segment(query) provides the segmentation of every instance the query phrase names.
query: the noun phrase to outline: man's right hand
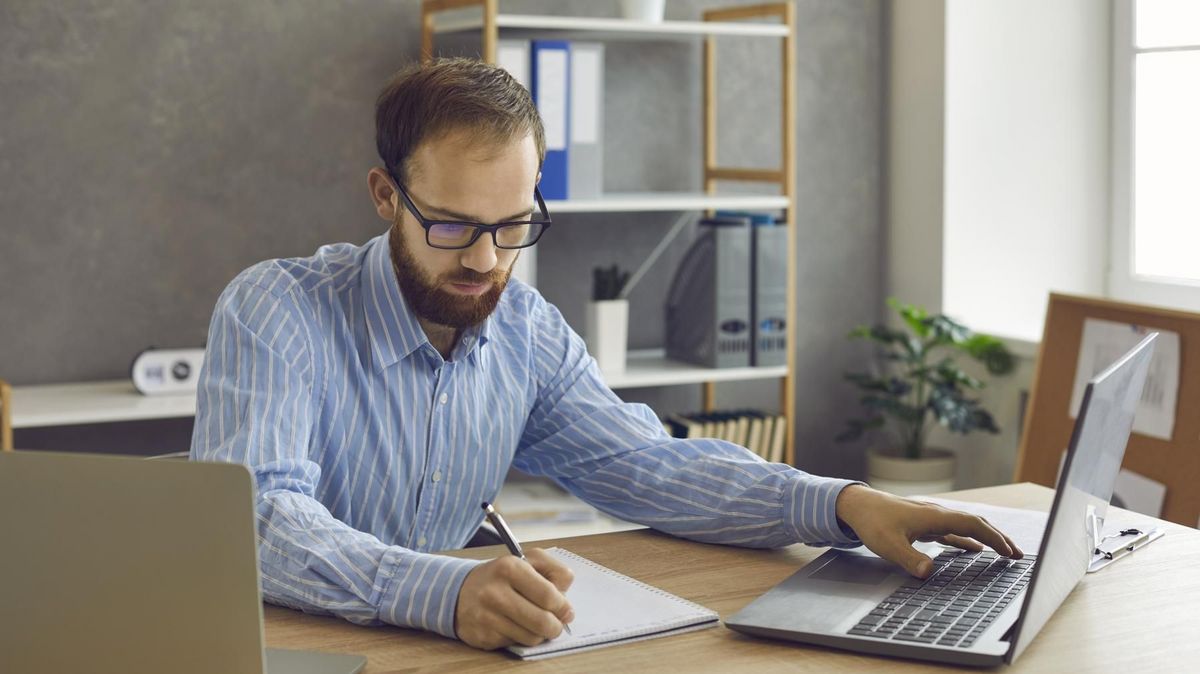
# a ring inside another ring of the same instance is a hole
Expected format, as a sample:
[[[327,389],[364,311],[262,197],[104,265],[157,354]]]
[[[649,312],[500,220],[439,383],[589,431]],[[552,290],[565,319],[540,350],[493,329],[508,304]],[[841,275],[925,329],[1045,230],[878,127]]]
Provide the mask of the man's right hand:
[[[568,567],[541,549],[527,549],[525,561],[515,556],[503,556],[478,566],[467,575],[460,590],[455,611],[455,631],[460,640],[477,648],[491,650],[515,643],[532,646],[560,635],[564,625],[574,620],[574,613],[564,594],[572,582],[574,576]]]

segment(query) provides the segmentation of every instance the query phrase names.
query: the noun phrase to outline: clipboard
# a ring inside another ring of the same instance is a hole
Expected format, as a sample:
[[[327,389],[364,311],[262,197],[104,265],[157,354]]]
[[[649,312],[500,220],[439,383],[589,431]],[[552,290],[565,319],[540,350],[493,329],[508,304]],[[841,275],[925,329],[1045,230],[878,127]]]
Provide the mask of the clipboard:
[[[1094,573],[1146,546],[1164,535],[1165,531],[1161,526],[1150,529],[1127,528],[1106,537],[1096,546],[1087,573]]]

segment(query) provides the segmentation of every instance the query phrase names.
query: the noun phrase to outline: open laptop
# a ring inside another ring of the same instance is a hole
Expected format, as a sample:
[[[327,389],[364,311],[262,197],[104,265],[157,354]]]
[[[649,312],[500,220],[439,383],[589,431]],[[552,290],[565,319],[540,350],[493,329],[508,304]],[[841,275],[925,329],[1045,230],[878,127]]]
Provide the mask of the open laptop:
[[[170,672],[178,674],[354,674],[367,662],[362,656],[263,649],[263,626],[251,475],[245,466],[45,452],[0,452],[0,672]]]
[[[1124,453],[1158,333],[1153,333],[1088,383],[1038,554],[1016,561],[986,551],[978,554],[948,549],[935,557],[935,572],[926,580],[917,579],[865,549],[828,551],[724,622],[728,627],[746,633],[869,653],[976,666],[992,666],[1016,661],[1086,572],[1104,526],[1103,521]]]

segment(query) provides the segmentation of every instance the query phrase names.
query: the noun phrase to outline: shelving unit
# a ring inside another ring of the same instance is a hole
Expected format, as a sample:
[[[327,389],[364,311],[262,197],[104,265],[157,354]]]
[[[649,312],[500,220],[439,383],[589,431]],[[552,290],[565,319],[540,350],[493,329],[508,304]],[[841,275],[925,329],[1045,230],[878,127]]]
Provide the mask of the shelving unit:
[[[13,429],[193,417],[196,409],[196,394],[172,394],[145,396],[136,391],[129,379],[93,382],[13,387],[11,419]],[[693,384],[716,380],[723,381],[775,378],[786,374],[786,367],[710,369],[667,360],[662,350],[637,350],[630,352],[627,370],[606,380],[610,388],[617,389]]]
[[[751,195],[720,195],[701,193],[648,193],[609,193],[597,198],[547,201],[547,207],[552,213],[690,211],[727,209],[732,210],[766,210],[788,208],[787,198],[776,195],[757,196]]]
[[[714,408],[716,382],[773,378],[780,379],[781,410],[787,419],[785,462],[794,463],[794,400],[793,385],[796,308],[796,226],[789,216],[795,212],[795,145],[794,8],[790,2],[712,9],[703,13],[703,21],[666,21],[653,23],[607,18],[506,14],[499,12],[499,0],[422,0],[422,58],[432,58],[435,35],[478,31],[481,39],[481,55],[487,62],[496,63],[498,35],[555,39],[622,40],[704,40],[703,62],[704,180],[703,193],[606,194],[598,198],[546,202],[551,213],[567,213],[742,210],[785,210],[788,215],[788,262],[787,365],[783,367],[705,368],[669,361],[659,352],[631,352],[625,374],[608,382],[612,388],[624,388],[692,384],[702,384],[702,406],[707,410]],[[780,132],[783,150],[781,167],[769,169],[720,166],[717,159],[716,70],[716,36],[733,36],[781,40],[783,109]],[[718,193],[720,181],[750,182],[777,185],[781,194],[764,196]]]

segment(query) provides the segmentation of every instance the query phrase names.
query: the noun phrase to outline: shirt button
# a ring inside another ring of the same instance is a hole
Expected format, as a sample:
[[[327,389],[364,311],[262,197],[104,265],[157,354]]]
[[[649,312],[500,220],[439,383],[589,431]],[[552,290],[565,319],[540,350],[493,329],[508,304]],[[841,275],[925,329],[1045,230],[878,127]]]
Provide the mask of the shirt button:
[[[421,536],[418,540],[417,542],[419,547],[423,547],[427,544],[427,540],[425,536]]]
[[[448,394],[444,393],[440,396],[439,400],[440,404],[445,405],[448,401]]]
[[[435,470],[431,478],[434,483],[440,482],[441,478],[442,478],[442,474],[440,470]]]

